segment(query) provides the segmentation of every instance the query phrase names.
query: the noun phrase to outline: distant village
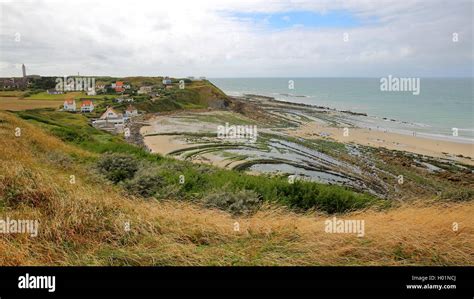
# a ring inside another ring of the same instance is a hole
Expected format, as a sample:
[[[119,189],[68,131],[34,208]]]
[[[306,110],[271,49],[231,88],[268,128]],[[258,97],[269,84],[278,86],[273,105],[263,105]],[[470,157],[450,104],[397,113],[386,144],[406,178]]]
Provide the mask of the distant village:
[[[71,98],[65,99],[61,109],[61,111],[72,113],[82,113],[89,114],[94,112],[98,101],[105,100],[96,96],[104,95],[113,97],[112,103],[106,107],[104,112],[96,119],[93,113],[90,118],[91,125],[99,129],[108,131],[112,133],[122,133],[128,122],[134,117],[138,116],[139,112],[133,104],[136,98],[146,98],[153,102],[159,99],[162,91],[170,89],[177,88],[176,81],[168,77],[163,77],[160,84],[153,84],[141,86],[132,86],[123,81],[117,81],[106,84],[94,84],[86,89],[79,89],[86,93],[87,97],[77,99]],[[56,95],[65,94],[69,91],[76,91],[76,89],[72,90],[65,90],[61,88],[44,88],[43,85],[54,86],[54,77],[42,77],[38,75],[27,75],[24,63],[22,66],[22,77],[0,78],[0,90],[41,90],[49,95]],[[188,83],[195,81],[205,80],[205,77],[188,77],[184,80]],[[111,106],[118,106],[122,108],[120,110]],[[104,107],[103,105],[99,111],[103,111]],[[77,77],[71,76],[70,78],[77,79]],[[123,112],[124,105],[127,106]],[[183,78],[180,83],[184,82]]]
[[[123,96],[124,92],[131,87],[122,81],[117,81],[108,85],[98,85],[86,91],[88,96],[95,96],[99,93],[104,93],[108,89],[112,89],[121,96],[114,99],[114,102],[118,104],[124,103],[128,103],[126,110],[122,113],[112,107],[108,106],[98,119],[92,119],[91,123],[94,127],[114,133],[123,133],[126,123],[133,117],[139,115],[138,111],[132,104],[134,101],[133,97],[127,96]],[[90,113],[94,111],[95,107],[93,98],[81,98],[79,106],[74,99],[65,99],[62,110],[66,112],[73,112]],[[144,86],[139,89],[137,93],[140,94],[151,94],[151,86]],[[48,89],[47,94],[62,94],[63,92],[56,89]],[[171,84],[170,79],[168,84]],[[163,83],[166,82],[164,78]]]

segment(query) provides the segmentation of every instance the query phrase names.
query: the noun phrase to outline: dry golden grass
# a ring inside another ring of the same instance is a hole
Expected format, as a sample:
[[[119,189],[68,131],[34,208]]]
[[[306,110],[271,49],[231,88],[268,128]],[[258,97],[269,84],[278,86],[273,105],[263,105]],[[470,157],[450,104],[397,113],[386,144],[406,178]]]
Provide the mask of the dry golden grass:
[[[46,108],[58,108],[63,104],[63,100],[36,100],[24,99],[12,97],[0,97],[0,110],[20,111],[25,110],[31,109]]]
[[[302,215],[293,213],[282,207],[266,206],[253,216],[244,218],[235,218],[224,212],[206,209],[196,204],[172,201],[151,201],[125,196],[120,189],[100,179],[84,166],[59,162],[57,155],[72,155],[85,158],[91,154],[68,145],[9,114],[0,112],[0,198],[1,206],[0,219],[40,219],[40,229],[38,237],[17,234],[0,234],[0,265],[7,265],[474,265],[474,202],[452,204],[411,204],[383,212],[370,210],[340,216],[341,218],[365,220],[365,237],[346,234],[329,234],[324,232],[324,221],[331,216],[315,213]],[[14,137],[15,127],[22,127],[22,137]],[[69,184],[70,175],[76,175],[76,184]],[[459,231],[452,232],[453,222],[459,223]],[[234,231],[235,222],[239,223],[241,231]],[[125,230],[125,222],[130,222],[130,231]]]

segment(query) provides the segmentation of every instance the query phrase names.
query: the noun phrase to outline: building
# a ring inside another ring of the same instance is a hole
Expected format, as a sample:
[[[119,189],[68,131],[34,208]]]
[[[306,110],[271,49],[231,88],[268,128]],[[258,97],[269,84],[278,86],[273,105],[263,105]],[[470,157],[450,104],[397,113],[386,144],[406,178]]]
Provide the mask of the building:
[[[106,111],[100,116],[100,120],[104,120],[114,122],[118,121],[123,122],[123,115],[113,109],[112,107],[107,107]]]
[[[65,100],[64,103],[64,111],[68,111],[75,112],[76,110],[76,105],[75,100]]]
[[[13,77],[11,78],[0,78],[0,88],[5,89],[23,89],[27,87],[28,85],[28,78],[21,78],[23,77],[17,78]]]
[[[118,103],[128,102],[129,103],[134,102],[134,99],[132,98],[127,98],[119,97],[121,98],[116,98],[114,101]]]
[[[29,82],[28,77],[26,74],[26,68],[24,64],[22,64],[22,77],[0,78],[0,88],[3,89],[24,89],[28,87]]]
[[[90,96],[95,96],[96,94],[96,92],[94,88],[89,88],[87,92],[87,95]]]
[[[81,107],[81,112],[92,112],[94,109],[94,105],[92,100],[86,99],[80,99],[82,100]]]
[[[127,117],[131,117],[139,115],[138,114],[138,112],[136,108],[131,105],[129,105],[126,110],[125,112],[125,116]]]
[[[117,81],[114,83],[112,83],[111,87],[115,89],[116,92],[124,92],[125,88],[124,87],[124,82],[122,81]]]
[[[92,125],[97,128],[108,131],[118,133],[123,132],[124,125],[125,119],[122,114],[118,112],[111,107],[107,107],[106,111],[101,115],[99,119],[92,121]]]
[[[168,85],[172,84],[172,82],[170,78],[169,77],[165,77],[162,81],[162,82],[164,85]]]
[[[143,86],[136,92],[139,94],[148,94],[152,92],[152,86]]]
[[[63,94],[63,91],[55,89],[55,88],[51,89],[49,89],[48,88],[47,93],[51,95]]]

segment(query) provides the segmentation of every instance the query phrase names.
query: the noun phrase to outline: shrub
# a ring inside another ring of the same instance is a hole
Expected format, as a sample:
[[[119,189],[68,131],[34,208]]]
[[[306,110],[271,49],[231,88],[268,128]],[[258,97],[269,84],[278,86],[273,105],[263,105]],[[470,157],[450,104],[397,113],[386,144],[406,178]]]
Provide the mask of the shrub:
[[[137,172],[133,178],[133,179],[129,180],[124,183],[124,186],[129,193],[145,197],[149,197],[154,195],[163,187],[164,183],[162,177],[155,173],[149,168],[144,168]]]
[[[221,209],[229,212],[233,214],[249,214],[257,210],[261,202],[258,194],[253,191],[247,190],[240,190],[236,192],[230,191],[220,191],[212,192],[203,198],[205,203],[209,207],[213,207]]]
[[[346,212],[362,208],[367,206],[374,202],[374,198],[365,194],[360,194],[344,189],[343,187],[317,184],[310,182],[304,182],[298,181],[293,184],[286,184],[278,186],[278,198],[293,207],[299,208],[304,210],[314,208],[330,213],[339,213]]]
[[[469,189],[459,188],[459,189],[443,191],[441,195],[441,199],[449,201],[468,201],[473,199],[474,197],[474,190]]]
[[[79,143],[90,139],[88,135],[87,134],[80,131],[75,131],[77,130],[61,127],[55,127],[51,129],[51,132],[62,140],[64,141],[71,142]]]
[[[114,154],[105,154],[101,157],[97,163],[97,167],[101,174],[105,175],[106,178],[116,183],[127,179],[131,179],[135,174],[139,168],[139,163],[134,157],[124,154],[112,153]]]

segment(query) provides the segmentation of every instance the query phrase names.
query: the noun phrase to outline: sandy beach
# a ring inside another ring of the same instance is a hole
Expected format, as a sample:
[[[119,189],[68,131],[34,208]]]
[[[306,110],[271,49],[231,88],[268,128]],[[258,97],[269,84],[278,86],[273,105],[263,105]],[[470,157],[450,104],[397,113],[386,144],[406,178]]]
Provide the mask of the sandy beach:
[[[345,143],[353,143],[375,147],[384,147],[388,149],[405,151],[435,157],[446,158],[458,161],[465,164],[474,165],[474,160],[470,159],[474,157],[474,144],[460,143],[431,139],[422,137],[405,135],[389,132],[365,129],[366,128],[349,128],[347,136],[344,136],[344,129],[325,126],[317,122],[311,122],[301,126],[295,130],[286,130],[289,135],[308,139],[321,138],[328,138]]]

